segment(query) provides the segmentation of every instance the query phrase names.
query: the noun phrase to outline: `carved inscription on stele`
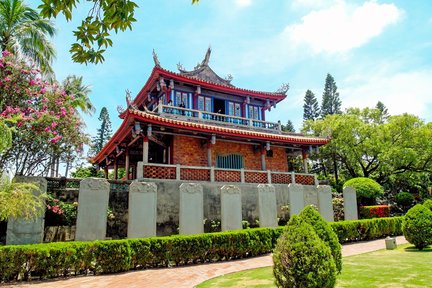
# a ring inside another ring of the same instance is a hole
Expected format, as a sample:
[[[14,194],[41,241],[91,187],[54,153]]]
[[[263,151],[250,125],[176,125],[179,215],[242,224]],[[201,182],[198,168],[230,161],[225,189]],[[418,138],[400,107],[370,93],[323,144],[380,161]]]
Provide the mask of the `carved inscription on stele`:
[[[155,183],[147,182],[143,182],[135,181],[131,183],[129,187],[129,192],[132,193],[156,193],[157,191],[157,186]]]
[[[92,191],[103,190],[109,190],[110,186],[109,182],[105,179],[97,178],[85,178],[87,179],[83,179],[80,183],[80,190],[83,189]]]

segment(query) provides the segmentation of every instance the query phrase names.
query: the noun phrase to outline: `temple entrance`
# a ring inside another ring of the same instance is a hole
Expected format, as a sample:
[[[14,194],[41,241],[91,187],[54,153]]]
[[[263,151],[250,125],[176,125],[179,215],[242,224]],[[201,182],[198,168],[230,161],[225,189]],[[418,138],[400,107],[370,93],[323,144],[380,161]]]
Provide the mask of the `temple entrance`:
[[[214,107],[213,112],[216,113],[222,114],[226,114],[225,111],[225,100],[214,98]]]
[[[164,135],[155,135],[150,137],[149,138],[149,156],[148,161],[149,163],[168,164],[168,153],[169,146],[172,140],[170,136]]]

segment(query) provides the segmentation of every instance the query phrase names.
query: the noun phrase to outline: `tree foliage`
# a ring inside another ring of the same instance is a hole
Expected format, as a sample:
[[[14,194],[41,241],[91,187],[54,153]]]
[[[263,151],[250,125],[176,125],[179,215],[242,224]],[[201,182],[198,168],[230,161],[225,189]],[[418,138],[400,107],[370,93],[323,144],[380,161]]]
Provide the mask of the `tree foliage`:
[[[288,132],[295,133],[295,129],[293,124],[291,120],[288,120],[286,125],[282,125],[282,128],[281,126],[282,131]]]
[[[25,62],[18,59],[7,51],[3,51],[3,56],[0,60],[0,117],[8,121],[13,131],[11,147],[2,153],[0,159],[0,167],[10,167],[14,174],[29,175],[43,175],[51,164],[53,157],[60,157],[71,151],[82,152],[82,145],[88,141],[87,136],[82,132],[83,124],[79,115],[73,104],[75,99],[73,95],[68,95],[57,83],[51,84],[42,80],[38,71]]]
[[[138,6],[135,1],[127,0],[120,1],[116,0],[88,0],[82,2],[89,2],[93,4],[87,16],[81,23],[73,33],[76,38],[77,42],[72,44],[70,51],[71,52],[73,61],[80,63],[99,63],[104,61],[104,51],[113,45],[110,35],[113,32],[117,33],[119,31],[132,30],[132,24],[137,20],[134,18],[135,10]],[[56,18],[59,14],[63,14],[67,21],[71,21],[76,7],[81,4],[79,0],[62,1],[52,0],[43,0],[40,6],[42,16],[46,18]],[[198,3],[200,0],[192,0],[192,4]]]
[[[304,100],[303,111],[303,120],[315,120],[319,118],[320,112],[319,104],[316,98],[314,93],[310,90],[307,90],[305,94]]]
[[[101,121],[101,126],[97,130],[97,134],[92,140],[92,147],[90,153],[91,155],[95,155],[101,151],[104,146],[109,140],[111,137],[112,131],[110,118],[109,113],[106,107],[102,107],[98,120]]]
[[[380,184],[398,191],[403,190],[412,192],[413,185],[426,185],[430,181],[428,176],[432,171],[432,142],[428,140],[432,138],[432,123],[425,123],[416,116],[407,114],[390,116],[387,122],[381,122],[381,110],[367,108],[363,109],[348,109],[346,113],[342,114],[329,115],[323,119],[315,121],[305,121],[303,131],[313,135],[331,138],[331,142],[320,149],[319,159],[324,171],[332,171],[334,158],[346,178],[365,177],[374,179]],[[416,189],[425,189],[422,186]]]
[[[327,74],[327,77],[326,77],[324,90],[322,98],[321,109],[321,117],[323,118],[327,116],[327,115],[340,114],[341,112],[341,101],[339,97],[339,93],[337,91],[337,86],[335,81],[331,74]]]
[[[2,51],[6,50],[14,52],[15,54],[24,56],[35,62],[37,66],[44,73],[52,76],[53,72],[51,65],[56,53],[54,48],[49,38],[55,35],[55,29],[53,23],[40,17],[37,11],[29,7],[21,0],[0,0],[0,43]]]
[[[36,191],[40,192],[40,189],[34,183],[19,183],[12,181],[12,182],[7,178],[2,178],[0,181],[0,221],[5,221],[9,218],[23,218],[27,220],[33,219],[39,216],[44,212],[45,200],[45,194],[35,193],[32,192]]]

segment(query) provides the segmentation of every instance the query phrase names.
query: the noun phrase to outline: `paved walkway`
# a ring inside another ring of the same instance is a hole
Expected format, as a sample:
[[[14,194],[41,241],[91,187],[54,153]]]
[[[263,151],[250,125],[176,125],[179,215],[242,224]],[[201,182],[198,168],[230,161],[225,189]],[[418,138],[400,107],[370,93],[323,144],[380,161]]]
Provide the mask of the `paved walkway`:
[[[234,261],[205,264],[171,268],[157,269],[152,269],[108,275],[97,276],[79,277],[40,282],[35,282],[28,284],[10,285],[10,287],[28,287],[35,288],[39,287],[56,288],[60,287],[65,288],[73,287],[86,288],[103,287],[114,288],[119,287],[138,288],[162,288],[166,287],[173,288],[190,288],[208,279],[226,274],[243,270],[268,266],[272,266],[272,259],[270,255],[263,256]],[[353,243],[343,245],[342,253],[344,257],[379,250],[385,248],[385,243],[383,239],[372,241]],[[397,244],[408,243],[402,235],[397,238]]]

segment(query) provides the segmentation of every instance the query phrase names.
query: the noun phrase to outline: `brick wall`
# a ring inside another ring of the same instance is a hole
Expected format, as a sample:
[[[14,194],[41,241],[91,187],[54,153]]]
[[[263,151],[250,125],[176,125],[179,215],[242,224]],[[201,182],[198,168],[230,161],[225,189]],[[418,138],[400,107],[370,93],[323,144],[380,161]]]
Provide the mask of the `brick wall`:
[[[187,166],[208,166],[207,159],[207,144],[201,144],[202,139],[180,136],[173,136],[173,164],[179,164]]]
[[[174,136],[173,141],[173,164],[179,164],[189,166],[208,166],[207,159],[207,143],[202,144],[202,139],[180,136]],[[217,139],[216,144],[212,146],[212,164],[215,165],[216,161],[216,155],[240,154],[244,157],[246,170],[261,170],[261,153],[260,149],[254,149],[254,145],[227,142]],[[286,153],[284,148],[273,147],[273,157],[266,157],[266,169],[274,171],[288,171],[288,167]]]

